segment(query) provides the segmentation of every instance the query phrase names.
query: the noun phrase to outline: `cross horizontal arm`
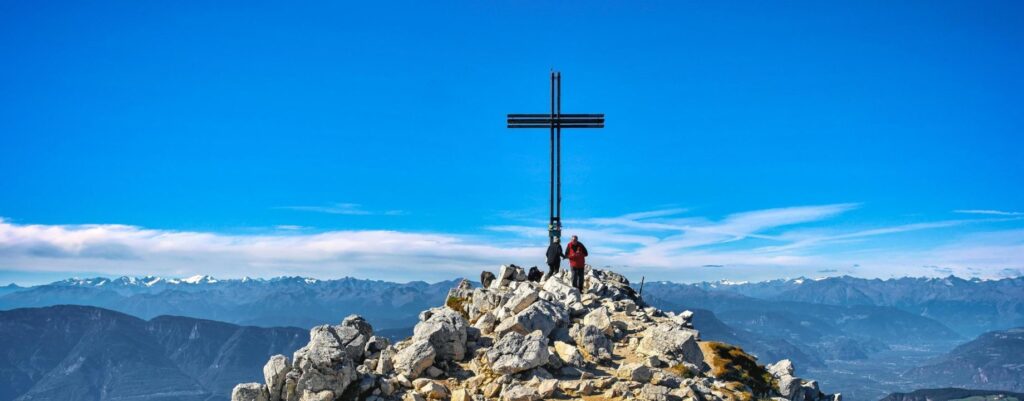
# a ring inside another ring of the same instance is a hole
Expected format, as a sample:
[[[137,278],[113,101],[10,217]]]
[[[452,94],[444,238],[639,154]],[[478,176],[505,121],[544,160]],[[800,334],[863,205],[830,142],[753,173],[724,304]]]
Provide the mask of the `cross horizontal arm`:
[[[526,114],[522,113],[516,114],[512,114],[508,114],[508,118],[548,118],[552,115],[548,113],[534,113]],[[572,114],[564,113],[559,115],[560,117],[565,118],[586,118],[597,117],[604,118],[604,113],[590,114]]]
[[[562,124],[558,126],[561,128],[604,128],[604,124]],[[518,125],[508,124],[506,128],[550,128],[550,124],[542,124],[536,125],[532,124],[524,125]]]
[[[552,118],[551,114],[508,114],[507,124],[509,128],[549,128],[554,126],[562,128],[603,128],[605,121],[603,114],[561,114]]]
[[[543,124],[548,125],[553,122],[557,124],[587,123],[592,124],[597,124],[604,123],[604,118],[585,118],[573,119],[557,118],[553,119],[547,118],[508,118],[508,124]]]

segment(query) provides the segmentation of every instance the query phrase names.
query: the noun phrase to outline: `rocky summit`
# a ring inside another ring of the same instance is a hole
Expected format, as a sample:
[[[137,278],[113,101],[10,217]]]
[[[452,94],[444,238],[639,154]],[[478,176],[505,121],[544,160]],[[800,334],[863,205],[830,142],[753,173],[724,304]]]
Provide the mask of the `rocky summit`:
[[[426,400],[479,400],[530,401],[546,399],[623,400],[712,400],[841,401],[841,395],[822,394],[816,382],[795,377],[792,362],[785,360],[765,366],[736,346],[702,340],[689,311],[676,314],[647,306],[621,274],[587,267],[583,293],[570,286],[567,270],[538,282],[528,281],[522,267],[502,266],[497,275],[485,272],[485,288],[476,288],[468,281],[463,281],[450,291],[445,305],[421,312],[412,337],[393,344],[381,336],[375,336],[372,328],[361,316],[350,316],[337,325],[322,325],[311,329],[309,343],[289,357],[275,354],[263,368],[265,382],[238,384],[232,393],[231,401]]]

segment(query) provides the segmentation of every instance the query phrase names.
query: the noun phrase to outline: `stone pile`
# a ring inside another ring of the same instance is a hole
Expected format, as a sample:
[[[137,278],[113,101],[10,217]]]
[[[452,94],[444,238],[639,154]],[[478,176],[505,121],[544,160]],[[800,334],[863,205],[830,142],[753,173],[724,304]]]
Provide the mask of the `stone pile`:
[[[295,352],[291,359],[277,354],[264,366],[264,383],[239,384],[233,391],[232,401],[394,400],[413,401],[440,400],[465,401],[471,400],[532,401],[543,399],[633,399],[662,401],[675,400],[742,400],[770,398],[793,401],[839,401],[840,397],[820,393],[815,382],[795,378],[789,360],[768,366],[778,385],[766,394],[754,394],[750,387],[731,378],[715,378],[701,350],[699,332],[691,325],[692,312],[677,314],[646,306],[623,276],[607,270],[587,268],[583,293],[570,286],[566,271],[538,282],[526,281],[526,272],[517,265],[502,266],[497,275],[482,273],[486,287],[475,288],[466,280],[449,292],[446,305],[421,312],[412,337],[393,344],[375,335],[367,321],[352,315],[336,326],[325,325],[312,328],[309,344]]]

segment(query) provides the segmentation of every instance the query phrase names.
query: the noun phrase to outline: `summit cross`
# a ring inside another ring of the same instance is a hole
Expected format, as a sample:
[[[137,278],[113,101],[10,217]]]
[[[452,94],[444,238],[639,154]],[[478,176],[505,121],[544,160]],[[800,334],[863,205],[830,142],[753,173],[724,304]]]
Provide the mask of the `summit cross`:
[[[550,173],[549,226],[549,242],[561,237],[561,129],[566,128],[604,128],[604,114],[561,114],[561,77],[560,72],[555,71],[551,72],[551,111],[547,114],[507,114],[507,128],[549,128],[551,147],[550,153],[551,165]]]

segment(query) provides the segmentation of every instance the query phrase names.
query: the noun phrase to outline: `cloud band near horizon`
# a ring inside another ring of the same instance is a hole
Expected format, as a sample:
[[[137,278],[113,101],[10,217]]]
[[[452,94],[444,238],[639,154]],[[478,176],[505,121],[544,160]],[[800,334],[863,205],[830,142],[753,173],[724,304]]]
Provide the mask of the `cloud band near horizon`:
[[[644,275],[648,280],[693,281],[725,279],[744,280],[847,274],[861,277],[938,276],[953,274],[968,277],[995,278],[1019,274],[1024,268],[1024,218],[1005,213],[970,213],[986,216],[978,219],[953,219],[871,227],[842,227],[829,221],[859,208],[858,204],[844,203],[744,211],[715,219],[690,215],[686,209],[666,209],[568,221],[565,232],[578,234],[591,250],[590,264],[615,268],[631,275]],[[482,269],[495,270],[500,264],[543,265],[546,234],[543,222],[523,221],[512,224],[485,227],[479,235],[407,232],[390,230],[351,230],[308,232],[291,226],[269,229],[261,235],[155,229],[119,224],[59,225],[19,224],[0,218],[0,270],[19,271],[27,275],[46,272],[97,272],[108,275],[158,275],[181,276],[208,274],[224,278],[298,275],[325,278],[347,276],[398,281],[450,279],[456,277],[476,277]],[[922,234],[939,230],[954,230],[947,240],[918,241]]]

